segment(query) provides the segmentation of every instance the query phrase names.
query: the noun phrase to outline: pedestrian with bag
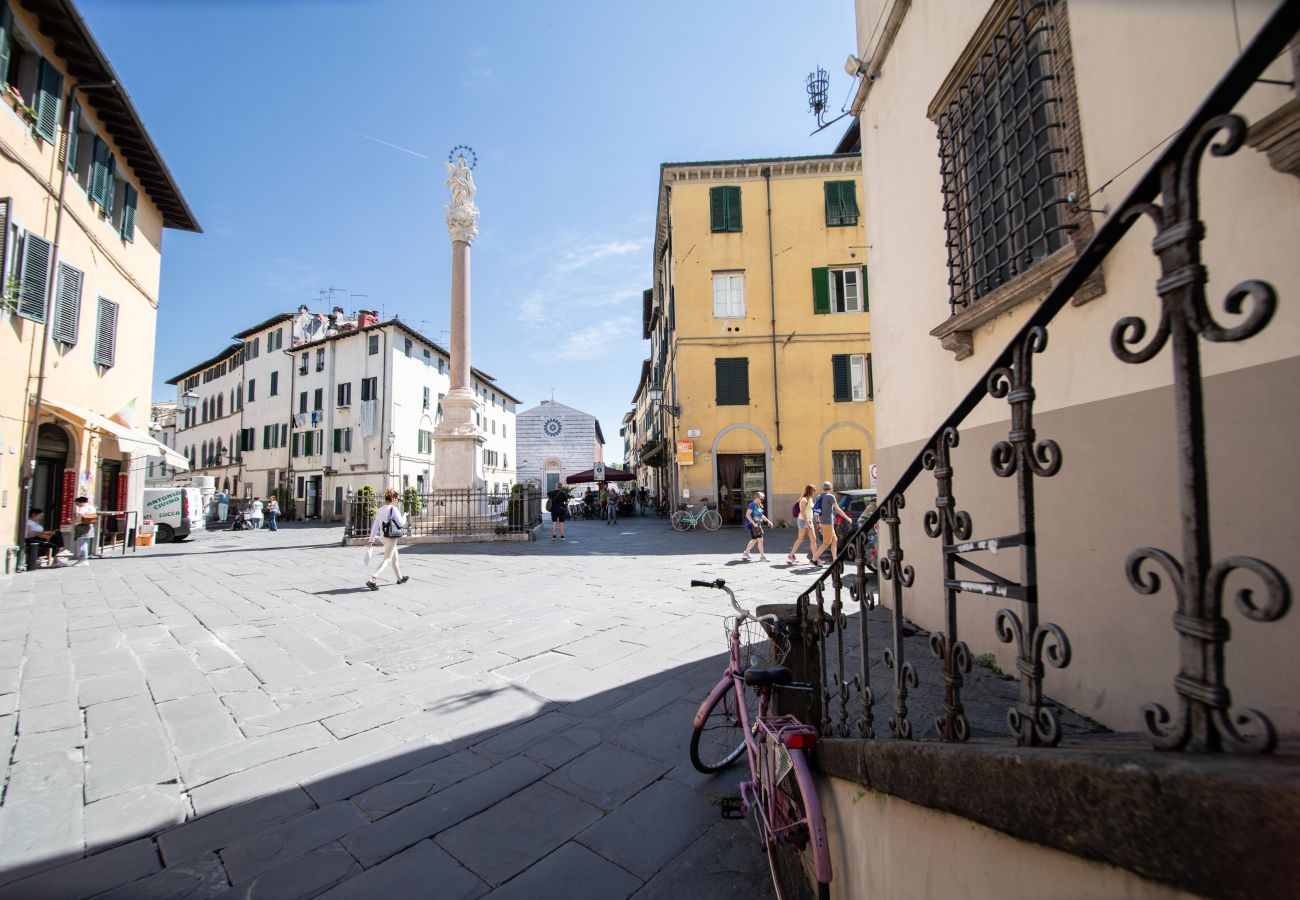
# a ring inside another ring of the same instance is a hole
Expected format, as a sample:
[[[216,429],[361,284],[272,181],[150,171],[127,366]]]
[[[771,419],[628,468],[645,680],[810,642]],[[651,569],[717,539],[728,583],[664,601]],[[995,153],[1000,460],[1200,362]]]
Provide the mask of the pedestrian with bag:
[[[764,549],[764,541],[763,522],[772,527],[773,523],[764,513],[763,506],[765,494],[760,491],[754,494],[753,498],[746,508],[745,520],[750,530],[751,538],[742,555],[744,560],[748,561],[751,559],[750,550],[756,546],[759,552],[761,561],[768,561]]]
[[[370,546],[382,535],[383,543],[383,559],[380,565],[366,582],[366,587],[372,591],[378,591],[377,579],[390,565],[397,584],[403,584],[409,580],[409,576],[401,576],[398,560],[398,547],[397,540],[403,536],[407,520],[399,506],[400,494],[395,488],[388,488],[384,494],[384,505],[376,512],[369,539]]]
[[[278,531],[278,517],[280,511],[277,498],[272,494],[268,499],[264,510],[266,515],[268,529],[273,532]]]
[[[263,513],[264,507],[260,497],[254,497],[250,509],[249,517],[253,530],[260,530],[263,523]]]
[[[606,519],[608,524],[613,525],[618,525],[618,514],[619,494],[616,488],[610,486],[607,488],[606,503]]]
[[[795,503],[792,509],[792,515],[795,519],[797,531],[796,539],[787,557],[788,563],[792,564],[796,563],[798,551],[806,538],[808,542],[808,559],[810,563],[817,564],[812,554],[818,543],[816,527],[814,520],[813,500],[816,490],[813,484],[807,484],[802,494]]]
[[[568,517],[568,509],[569,495],[566,489],[557,484],[547,495],[547,510],[550,514],[551,522],[552,540],[566,541],[565,530]]]
[[[838,504],[834,495],[831,482],[825,481],[823,485],[823,493],[817,497],[814,503],[814,510],[819,523],[822,536],[821,541],[813,552],[814,565],[820,566],[822,553],[829,548],[831,552],[832,562],[838,553],[838,540],[835,529],[837,522],[841,520],[848,522],[852,520]]]
[[[95,531],[95,525],[97,521],[97,511],[86,496],[75,497],[73,514],[74,530],[74,537],[77,548],[77,559],[70,565],[88,565],[96,536]]]

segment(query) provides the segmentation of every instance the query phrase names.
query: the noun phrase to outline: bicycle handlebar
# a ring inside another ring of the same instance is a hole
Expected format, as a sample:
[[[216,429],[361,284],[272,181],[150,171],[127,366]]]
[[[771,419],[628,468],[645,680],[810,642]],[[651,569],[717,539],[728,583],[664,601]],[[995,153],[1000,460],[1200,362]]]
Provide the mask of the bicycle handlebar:
[[[692,579],[690,583],[692,587],[700,587],[721,589],[727,594],[731,605],[740,616],[760,621],[779,622],[778,617],[773,614],[758,616],[740,606],[732,589],[728,587],[723,579],[719,578],[710,581]]]

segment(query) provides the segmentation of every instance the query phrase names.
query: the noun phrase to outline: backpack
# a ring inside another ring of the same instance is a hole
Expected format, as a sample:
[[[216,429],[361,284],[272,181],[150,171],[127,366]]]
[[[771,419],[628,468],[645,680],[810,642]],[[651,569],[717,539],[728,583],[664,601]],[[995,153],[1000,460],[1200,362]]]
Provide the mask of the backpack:
[[[381,533],[386,538],[400,538],[404,536],[404,527],[393,518],[394,509],[390,507],[390,512],[381,524]]]
[[[545,503],[545,512],[552,512],[552,502],[549,496]]]
[[[826,495],[824,494],[819,494],[813,504],[814,511],[820,516],[821,514],[822,503],[823,499]]]
[[[800,511],[800,500],[796,500],[792,506],[791,511],[792,518],[798,519]]]

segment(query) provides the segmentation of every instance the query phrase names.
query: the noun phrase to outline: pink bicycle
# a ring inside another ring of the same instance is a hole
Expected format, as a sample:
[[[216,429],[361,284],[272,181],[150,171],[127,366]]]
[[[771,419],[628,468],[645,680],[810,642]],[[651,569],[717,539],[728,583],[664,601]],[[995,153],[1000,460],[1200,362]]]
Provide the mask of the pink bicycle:
[[[740,796],[722,799],[722,815],[730,819],[752,814],[769,863],[778,900],[787,897],[777,865],[777,853],[784,848],[795,850],[817,885],[818,900],[828,899],[831,868],[825,822],[805,753],[816,746],[819,731],[791,716],[768,713],[773,690],[812,691],[811,685],[794,682],[792,672],[781,664],[789,650],[789,640],[775,615],[756,616],[742,608],[722,579],[710,581],[691,580],[691,586],[724,590],[737,614],[724,620],[731,655],[726,672],[696,713],[690,747],[691,762],[699,772],[710,774],[724,770],[746,752],[752,779],[740,782]]]

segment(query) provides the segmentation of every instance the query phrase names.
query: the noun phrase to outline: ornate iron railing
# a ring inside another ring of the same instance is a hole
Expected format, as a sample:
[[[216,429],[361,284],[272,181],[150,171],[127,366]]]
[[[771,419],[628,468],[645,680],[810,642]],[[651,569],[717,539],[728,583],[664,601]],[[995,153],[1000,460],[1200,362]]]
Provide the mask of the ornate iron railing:
[[[916,574],[903,549],[899,528],[907,511],[906,493],[924,470],[934,476],[933,508],[923,513],[924,533],[942,544],[944,626],[929,637],[930,652],[941,662],[944,698],[935,728],[942,741],[965,741],[971,733],[962,701],[964,678],[971,670],[972,653],[958,631],[958,595],[969,592],[1013,602],[995,613],[994,630],[999,641],[1015,644],[1019,698],[1007,714],[1011,732],[1021,744],[1054,746],[1062,736],[1057,710],[1043,698],[1044,666],[1067,667],[1073,651],[1063,629],[1042,619],[1038,589],[1035,483],[1060,471],[1064,453],[1054,440],[1038,438],[1034,425],[1033,358],[1047,349],[1050,324],[1141,215],[1157,226],[1153,246],[1162,271],[1156,285],[1162,308],[1154,327],[1138,316],[1121,317],[1112,330],[1109,349],[1124,363],[1143,365],[1168,346],[1171,350],[1182,548],[1181,557],[1156,547],[1140,547],[1127,556],[1126,577],[1138,594],[1153,594],[1167,578],[1178,600],[1173,623],[1180,643],[1180,669],[1173,679],[1178,705],[1172,711],[1155,702],[1142,707],[1149,743],[1160,749],[1271,751],[1276,745],[1276,729],[1263,713],[1232,707],[1223,661],[1230,628],[1222,616],[1228,575],[1241,569],[1257,578],[1263,591],[1240,590],[1235,606],[1249,619],[1267,623],[1283,617],[1291,603],[1290,586],[1280,571],[1266,561],[1238,554],[1214,560],[1211,544],[1200,341],[1239,343],[1266,328],[1278,303],[1273,287],[1260,280],[1244,280],[1229,292],[1222,306],[1237,324],[1221,325],[1206,300],[1207,273],[1201,262],[1200,169],[1205,156],[1226,157],[1241,148],[1248,126],[1232,109],[1300,29],[1300,0],[1287,0],[1277,11],[1139,182],[1106,221],[1033,314],[927,442],[871,514],[858,520],[833,564],[798,599],[798,619],[815,625],[804,629],[804,640],[819,651],[821,729],[827,736],[875,736],[868,619],[876,580],[868,564],[868,533],[883,522],[887,535],[878,575],[891,601],[892,639],[881,655],[892,675],[893,708],[887,724],[893,738],[912,738],[907,697],[919,685],[915,665],[905,657],[906,600]],[[1018,524],[1011,534],[976,539],[973,518],[957,506],[951,451],[959,445],[961,425],[980,402],[991,397],[1009,403],[1010,431],[992,447],[992,472],[1016,484]],[[972,558],[976,553],[1018,549],[1018,580],[999,575]],[[848,676],[855,655],[858,673]]]
[[[497,492],[479,489],[439,491],[418,495],[403,502],[407,520],[403,536],[413,538],[433,536],[464,537],[527,533],[541,523],[543,499],[540,489],[521,487],[510,492]],[[346,504],[344,540],[369,537],[379,500],[355,495]]]

